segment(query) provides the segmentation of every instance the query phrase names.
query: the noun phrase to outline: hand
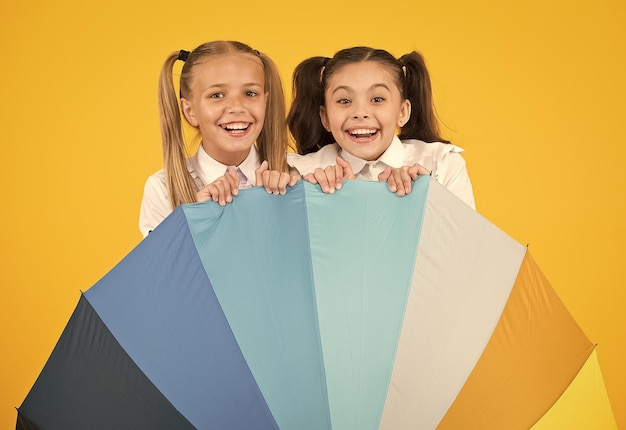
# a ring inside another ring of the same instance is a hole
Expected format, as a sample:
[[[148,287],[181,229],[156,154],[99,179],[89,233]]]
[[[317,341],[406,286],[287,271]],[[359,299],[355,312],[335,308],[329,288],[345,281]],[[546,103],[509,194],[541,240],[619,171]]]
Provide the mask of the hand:
[[[333,194],[335,190],[341,189],[343,180],[353,180],[355,177],[351,165],[338,155],[336,159],[337,163],[336,165],[327,166],[325,169],[318,168],[312,173],[305,175],[304,179],[313,184],[319,184],[324,193]]]
[[[431,173],[429,170],[417,163],[416,163],[411,166],[404,166],[400,168],[394,168],[388,167],[382,172],[378,176],[379,181],[387,181],[389,186],[389,190],[401,197],[411,192],[411,180],[416,180],[419,175],[430,175]]]
[[[219,203],[220,206],[224,206],[232,201],[232,196],[236,196],[238,193],[239,184],[240,180],[234,167],[228,167],[226,174],[198,191],[196,196],[198,202],[202,202],[212,200],[215,202]]]
[[[280,194],[283,195],[286,193],[286,186],[293,187],[302,176],[293,176],[286,172],[281,172],[274,170],[268,170],[268,161],[263,161],[259,168],[256,169],[256,186],[264,186],[267,192],[276,195]]]

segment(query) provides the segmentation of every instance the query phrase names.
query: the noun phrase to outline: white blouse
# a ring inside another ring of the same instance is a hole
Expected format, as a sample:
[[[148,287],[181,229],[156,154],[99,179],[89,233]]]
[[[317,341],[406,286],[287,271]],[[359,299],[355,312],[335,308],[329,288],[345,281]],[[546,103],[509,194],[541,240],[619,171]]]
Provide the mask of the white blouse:
[[[148,177],[145,185],[143,198],[141,203],[139,221],[139,229],[144,237],[169,215],[173,210],[170,204],[165,179],[164,168]],[[199,188],[206,185],[210,184],[226,173],[228,166],[218,162],[208,155],[201,144],[196,154],[187,160],[188,169]],[[260,165],[260,159],[257,148],[253,145],[248,156],[238,167],[238,173],[240,177],[239,189],[254,187],[256,180],[256,170]]]
[[[367,161],[356,157],[345,151],[336,143],[327,145],[314,153],[303,155],[288,153],[287,158],[288,164],[297,170],[303,176],[313,172],[318,168],[324,168],[331,165],[336,165],[336,156],[340,156],[350,163],[357,180],[363,180],[378,181],[378,175],[387,167],[396,168],[404,166],[410,166],[417,163],[431,171],[434,179],[452,192],[475,210],[475,204],[472,187],[466,167],[466,163],[461,154],[465,150],[455,145],[438,142],[427,143],[419,140],[412,139],[401,141],[396,135],[388,148],[377,160]]]

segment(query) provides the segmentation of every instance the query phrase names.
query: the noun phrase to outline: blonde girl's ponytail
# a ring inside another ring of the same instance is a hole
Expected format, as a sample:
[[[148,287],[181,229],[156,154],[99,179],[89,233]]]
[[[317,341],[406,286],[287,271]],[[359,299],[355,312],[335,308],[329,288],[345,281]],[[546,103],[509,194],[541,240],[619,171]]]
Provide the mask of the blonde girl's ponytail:
[[[411,114],[408,122],[401,128],[400,139],[417,139],[427,142],[433,142],[437,141],[445,143],[450,143],[441,138],[438,121],[436,115],[433,101],[431,83],[429,74],[423,58],[419,53],[414,51],[404,55],[398,60],[404,70],[405,96],[411,103]]]
[[[164,62],[159,78],[158,99],[162,140],[162,144],[166,185],[172,210],[181,204],[195,202],[198,189],[190,175],[187,166],[187,152],[182,133],[182,122],[179,101],[174,88],[172,70],[176,60],[185,60],[189,53],[185,51],[171,53]]]
[[[265,90],[268,94],[264,125],[257,139],[257,147],[261,160],[268,160],[268,169],[288,172],[288,167],[286,161],[286,153],[288,149],[288,135],[287,126],[285,120],[285,99],[283,85],[277,68],[274,62],[266,55],[262,53],[257,53],[264,67],[265,79]]]

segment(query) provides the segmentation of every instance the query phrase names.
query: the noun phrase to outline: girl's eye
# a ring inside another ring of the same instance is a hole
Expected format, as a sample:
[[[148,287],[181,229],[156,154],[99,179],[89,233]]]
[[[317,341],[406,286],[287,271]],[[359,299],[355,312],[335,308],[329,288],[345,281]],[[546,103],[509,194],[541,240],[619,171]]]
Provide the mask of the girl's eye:
[[[351,100],[343,98],[345,99],[339,99],[337,102],[337,103],[342,104],[349,104]]]
[[[225,94],[217,92],[219,93],[213,93],[209,94],[209,98],[223,98]]]
[[[247,97],[254,97],[258,95],[259,94],[255,91],[248,91],[245,93]]]
[[[382,97],[373,97],[372,100],[374,103],[379,103],[384,101],[385,99]]]

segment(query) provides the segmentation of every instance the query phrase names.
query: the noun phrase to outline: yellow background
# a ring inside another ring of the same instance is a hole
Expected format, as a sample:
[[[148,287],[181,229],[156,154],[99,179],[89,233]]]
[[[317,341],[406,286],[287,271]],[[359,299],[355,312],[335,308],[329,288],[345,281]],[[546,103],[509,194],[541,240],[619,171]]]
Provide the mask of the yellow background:
[[[83,291],[89,288],[139,242],[138,210],[145,178],[162,166],[156,95],[158,73],[167,53],[215,39],[239,39],[270,55],[279,65],[287,90],[294,65],[310,55],[332,55],[337,49],[362,44],[384,48],[399,56],[415,48],[425,55],[433,80],[436,103],[446,137],[464,148],[479,211],[520,243],[529,243],[533,256],[588,337],[599,345],[598,356],[618,425],[626,427],[625,265],[626,225],[626,147],[622,130],[626,117],[626,3],[620,0],[531,0],[524,2],[445,0],[382,2],[378,0],[298,2],[271,5],[261,1],[216,2],[210,1],[164,2],[37,0],[30,2],[3,2],[0,8],[0,79],[0,181],[2,191],[0,301],[0,428],[13,428],[19,406],[41,370]]]

